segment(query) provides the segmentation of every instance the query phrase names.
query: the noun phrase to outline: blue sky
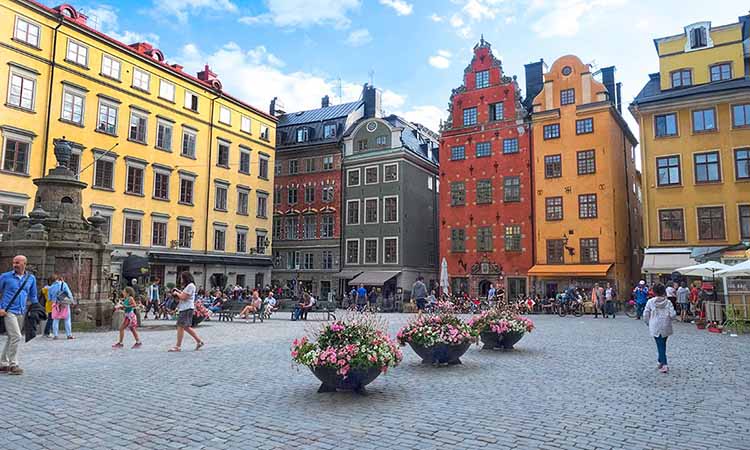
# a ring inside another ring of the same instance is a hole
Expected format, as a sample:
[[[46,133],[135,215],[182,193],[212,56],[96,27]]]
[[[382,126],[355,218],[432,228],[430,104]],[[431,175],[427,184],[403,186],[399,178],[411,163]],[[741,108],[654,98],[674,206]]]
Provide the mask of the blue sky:
[[[462,83],[463,70],[471,59],[471,50],[482,32],[502,61],[505,74],[518,76],[520,87],[524,87],[523,64],[542,58],[549,64],[561,56],[572,52],[596,67],[617,66],[617,79],[623,82],[623,97],[628,103],[646,82],[648,73],[659,70],[652,38],[680,33],[685,25],[707,19],[718,25],[735,22],[738,16],[749,13],[747,0],[700,1],[696,0],[348,0],[168,0],[74,1],[70,4],[91,16],[89,24],[128,43],[146,40],[161,49],[170,63],[180,63],[193,73],[207,63],[216,71],[227,91],[266,111],[271,98],[278,96],[289,111],[319,107],[321,96],[330,95],[334,103],[357,100],[362,84],[372,79],[384,93],[384,109],[436,129],[445,112],[451,90]]]

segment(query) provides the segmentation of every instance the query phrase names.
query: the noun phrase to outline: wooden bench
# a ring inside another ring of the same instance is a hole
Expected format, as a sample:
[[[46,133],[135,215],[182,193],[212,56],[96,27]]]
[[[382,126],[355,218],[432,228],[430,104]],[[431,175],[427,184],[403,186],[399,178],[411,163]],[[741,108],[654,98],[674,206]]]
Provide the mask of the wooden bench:
[[[239,314],[243,310],[246,305],[245,303],[234,302],[229,302],[226,306],[217,313],[219,321],[233,322],[234,316]],[[263,311],[265,305],[261,305],[260,311],[250,313],[252,318],[254,324],[258,318],[262,324],[264,320]]]
[[[317,314],[324,315],[324,320],[330,321],[337,319],[335,314],[337,307],[336,302],[318,301],[314,307],[301,317],[301,320],[305,320],[311,314]],[[286,302],[278,311],[289,312],[290,314],[290,319],[294,319],[294,310],[297,304],[293,302]]]

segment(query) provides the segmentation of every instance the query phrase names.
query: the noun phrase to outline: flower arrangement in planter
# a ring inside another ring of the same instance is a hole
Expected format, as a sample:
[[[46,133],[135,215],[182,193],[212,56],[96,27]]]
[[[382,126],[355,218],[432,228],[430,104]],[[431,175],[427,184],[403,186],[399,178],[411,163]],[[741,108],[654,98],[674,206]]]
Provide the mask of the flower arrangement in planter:
[[[205,320],[209,318],[210,312],[204,305],[202,301],[195,301],[195,308],[193,317],[192,322],[192,326],[195,327]]]
[[[420,315],[405,325],[397,334],[397,339],[402,346],[409,344],[412,348],[422,359],[422,363],[443,364],[461,364],[460,357],[464,354],[471,344],[477,341],[477,333],[469,326],[459,318],[452,314],[443,312],[432,315]]]
[[[397,366],[401,362],[403,355],[397,344],[385,332],[385,323],[367,314],[358,314],[324,325],[312,334],[312,340],[306,336],[292,341],[291,356],[295,363],[309,367],[313,373],[322,383],[317,392],[334,392],[338,389],[355,391],[360,394],[366,394],[365,387],[382,373],[386,373],[388,368]]]
[[[523,337],[525,333],[531,332],[534,328],[533,322],[527,318],[506,310],[500,309],[494,309],[483,312],[469,320],[469,324],[481,338],[483,345],[483,349],[497,349],[512,350],[514,345]]]

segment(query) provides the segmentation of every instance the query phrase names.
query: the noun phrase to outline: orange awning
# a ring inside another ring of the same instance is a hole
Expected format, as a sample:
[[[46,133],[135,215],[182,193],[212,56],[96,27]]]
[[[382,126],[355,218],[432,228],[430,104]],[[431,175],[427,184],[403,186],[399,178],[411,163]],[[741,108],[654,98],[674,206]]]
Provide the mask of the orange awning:
[[[613,264],[564,264],[562,265],[535,265],[526,273],[530,276],[545,277],[606,277],[609,270]]]

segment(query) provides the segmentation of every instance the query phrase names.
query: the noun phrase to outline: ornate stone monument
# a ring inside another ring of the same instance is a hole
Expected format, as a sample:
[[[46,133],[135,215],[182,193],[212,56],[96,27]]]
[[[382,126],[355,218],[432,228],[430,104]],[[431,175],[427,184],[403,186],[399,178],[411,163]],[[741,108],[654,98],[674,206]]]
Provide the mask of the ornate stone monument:
[[[76,179],[76,175],[68,167],[71,155],[71,143],[62,138],[54,140],[54,151],[58,166],[52,169],[47,176],[32,180],[37,187],[33,209],[27,216],[17,215],[10,218],[14,225],[11,231],[0,244],[0,258],[3,264],[0,270],[10,270],[10,260],[16,253],[27,256],[30,269],[36,274],[40,289],[48,276],[56,272],[64,277],[80,304],[74,308],[73,322],[82,327],[110,325],[113,304],[109,301],[110,285],[109,273],[111,248],[106,244],[102,225],[107,221],[97,215],[88,218],[84,217],[82,205],[82,191],[88,185]]]

